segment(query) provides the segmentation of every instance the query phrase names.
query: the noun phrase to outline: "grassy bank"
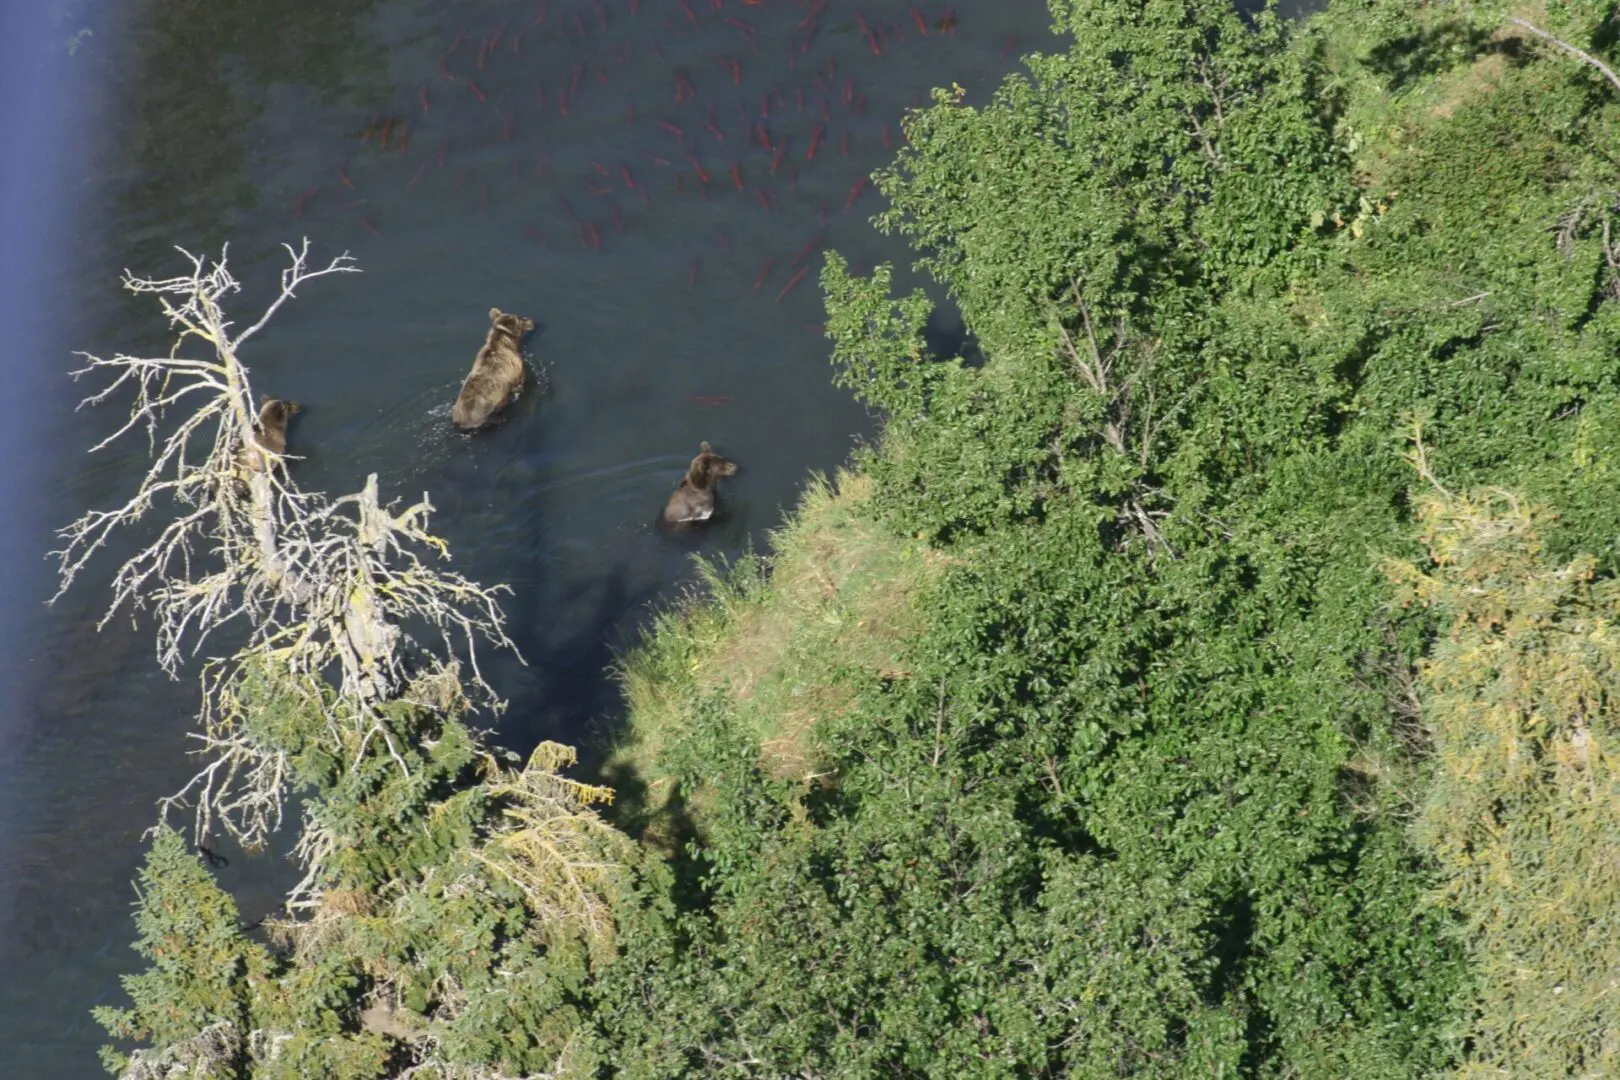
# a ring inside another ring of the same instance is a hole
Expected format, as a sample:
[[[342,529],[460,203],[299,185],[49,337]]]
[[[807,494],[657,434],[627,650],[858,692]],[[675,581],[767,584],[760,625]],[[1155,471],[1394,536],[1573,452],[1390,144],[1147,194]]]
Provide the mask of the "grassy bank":
[[[841,715],[853,701],[857,682],[905,678],[901,646],[920,632],[925,618],[918,605],[951,557],[923,542],[894,535],[872,512],[872,480],[852,471],[840,471],[832,481],[817,475],[784,526],[771,534],[769,558],[750,557],[730,570],[701,562],[701,588],[655,620],[642,647],[624,656],[620,670],[631,727],[609,758],[607,770],[621,796],[638,795],[625,819],[630,828],[653,828],[646,838],[664,846],[669,823],[657,824],[666,811],[676,778],[661,764],[665,747],[690,736],[700,703],[720,695],[733,707],[747,737],[759,746],[761,766],[773,776],[808,784],[821,767],[809,732],[818,717]]]

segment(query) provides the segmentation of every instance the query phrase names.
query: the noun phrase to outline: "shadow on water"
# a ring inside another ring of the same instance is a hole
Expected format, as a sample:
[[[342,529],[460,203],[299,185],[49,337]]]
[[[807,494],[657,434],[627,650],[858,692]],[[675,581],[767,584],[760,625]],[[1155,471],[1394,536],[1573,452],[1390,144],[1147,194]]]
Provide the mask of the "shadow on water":
[[[617,686],[607,674],[615,649],[628,644],[627,621],[662,593],[657,584],[632,585],[632,570],[622,564],[604,574],[571,582],[555,596],[538,581],[521,589],[511,599],[511,636],[537,684],[536,706],[498,729],[498,742],[526,757],[542,738],[579,744],[581,733],[600,717],[616,712],[619,703]],[[559,607],[567,614],[560,624],[548,616]]]
[[[977,339],[967,330],[959,311],[953,303],[940,303],[932,310],[923,329],[923,338],[930,355],[937,359],[960,358],[968,368],[979,368],[985,363],[985,359],[978,345]]]

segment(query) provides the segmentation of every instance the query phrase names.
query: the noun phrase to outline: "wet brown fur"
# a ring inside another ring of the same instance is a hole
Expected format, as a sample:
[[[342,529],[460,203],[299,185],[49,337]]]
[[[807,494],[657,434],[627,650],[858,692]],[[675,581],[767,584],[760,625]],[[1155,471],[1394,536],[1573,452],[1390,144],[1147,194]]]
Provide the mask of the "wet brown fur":
[[[735,463],[714,452],[708,442],[704,441],[700,446],[700,453],[692,460],[685,477],[664,508],[662,520],[666,525],[681,526],[696,524],[710,520],[714,514],[715,504],[714,484],[721,478],[735,475],[739,469]]]
[[[277,455],[286,454],[288,420],[302,410],[299,403],[282,399],[269,398],[264,401],[254,428],[254,438],[260,448]],[[242,468],[252,472],[263,471],[265,456],[257,447],[245,445],[238,450],[237,461]]]
[[[516,396],[524,384],[525,370],[520,350],[521,340],[535,325],[532,319],[491,308],[490,312],[491,328],[469,374],[463,383],[452,411],[452,422],[458,429],[469,431],[488,426]]]

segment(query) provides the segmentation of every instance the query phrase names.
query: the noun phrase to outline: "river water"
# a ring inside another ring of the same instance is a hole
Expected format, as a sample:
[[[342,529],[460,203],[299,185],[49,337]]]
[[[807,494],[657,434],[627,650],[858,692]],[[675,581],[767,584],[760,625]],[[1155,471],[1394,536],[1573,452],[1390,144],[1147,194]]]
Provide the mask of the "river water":
[[[349,251],[364,273],[312,281],[244,353],[258,391],[304,402],[290,437],[300,485],[335,493],[354,490],[375,471],[386,495],[431,496],[460,573],[514,589],[505,606],[522,658],[489,657],[489,678],[510,703],[498,737],[520,751],[544,737],[580,744],[616,718],[619,702],[605,665],[691,577],[691,553],[731,557],[762,546],[813,470],[835,468],[875,421],[831,384],[816,278],[821,250],[836,248],[858,266],[907,256],[867,224],[882,201],[861,179],[891,156],[904,110],[953,81],[981,101],[1026,50],[1051,46],[1039,0],[955,5],[836,0],[520,0],[157,0],[131,5],[59,0],[6,29],[6,278],[10,404],[3,439],[0,772],[0,1075],[47,1079],[98,1075],[92,1005],[122,1002],[118,976],[133,969],[130,885],[157,799],[189,776],[185,734],[196,705],[194,671],[173,682],[156,671],[149,627],[94,629],[113,555],[49,610],[51,529],[128,494],[146,461],[139,440],[87,458],[83,450],[112,428],[119,406],[74,413],[73,351],[150,353],[168,346],[154,306],[119,290],[119,271],[160,278],[186,270],[173,245],[203,254],[229,243],[239,326],[257,318],[283,263],[278,245],[307,238],[318,261]],[[449,431],[448,410],[495,305],[541,323],[528,348],[545,379],[498,429],[469,439]],[[702,439],[740,463],[719,524],[695,539],[661,536],[652,522]],[[234,856],[218,873],[252,919],[272,905],[286,874],[276,859]],[[945,342],[960,332],[947,314],[934,329]]]

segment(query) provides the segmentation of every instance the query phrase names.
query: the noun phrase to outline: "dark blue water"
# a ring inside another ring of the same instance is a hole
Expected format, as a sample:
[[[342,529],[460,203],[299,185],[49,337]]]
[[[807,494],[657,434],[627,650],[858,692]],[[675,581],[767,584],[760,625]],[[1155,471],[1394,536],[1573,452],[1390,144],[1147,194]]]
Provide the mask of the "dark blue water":
[[[350,251],[365,273],[312,282],[244,354],[258,390],[305,403],[291,435],[301,485],[334,493],[355,490],[373,470],[389,494],[432,497],[459,572],[515,590],[506,607],[523,659],[489,656],[491,680],[510,703],[498,735],[519,750],[544,737],[579,743],[615,722],[619,699],[603,668],[657,604],[691,578],[690,554],[733,556],[763,541],[812,471],[836,467],[874,421],[831,384],[815,277],[828,246],[862,265],[907,257],[866,223],[881,201],[857,183],[891,155],[904,109],[953,80],[981,100],[1025,51],[1049,42],[1039,0],[957,6],[954,28],[943,5],[830,0],[808,38],[810,3],[671,0],[549,3],[473,2],[398,0],[159,0],[130,6],[66,0],[31,14],[5,4],[2,116],[7,419],[0,427],[3,584],[0,588],[0,1076],[92,1077],[101,1036],[87,1009],[122,1000],[117,977],[131,968],[130,884],[156,800],[189,776],[185,735],[196,706],[193,672],[173,683],[156,672],[149,629],[95,628],[110,561],[48,610],[50,530],[128,493],[145,460],[139,443],[91,458],[82,452],[118,419],[111,409],[74,414],[70,350],[149,352],[168,347],[154,309],[118,290],[121,269],[160,278],[184,269],[172,245],[209,253],[230,241],[239,323],[255,319],[282,265],[278,245],[308,237],[319,259]],[[448,410],[494,305],[540,322],[529,348],[545,380],[498,430],[468,440],[449,431]],[[720,524],[694,541],[662,537],[651,524],[702,439],[741,463]],[[219,875],[253,918],[274,904],[283,875],[274,859],[235,858]]]

